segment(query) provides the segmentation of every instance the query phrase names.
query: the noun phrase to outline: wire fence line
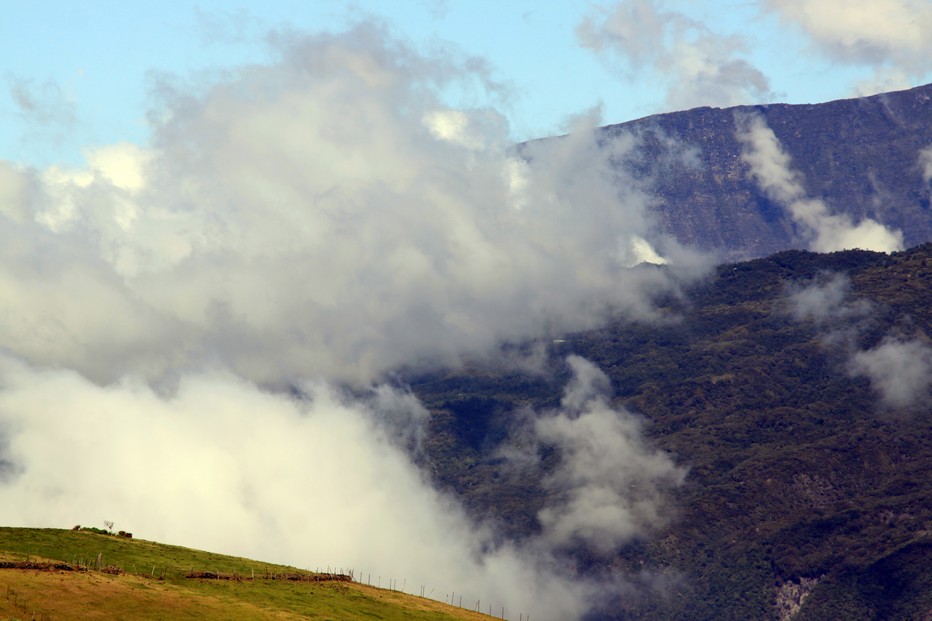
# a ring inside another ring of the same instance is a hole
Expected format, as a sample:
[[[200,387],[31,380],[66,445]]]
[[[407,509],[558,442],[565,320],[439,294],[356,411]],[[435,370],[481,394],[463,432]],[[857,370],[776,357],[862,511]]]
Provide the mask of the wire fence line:
[[[398,579],[392,577],[386,578],[386,586],[382,587],[382,575],[376,574],[374,583],[371,572],[360,572],[358,582],[377,588],[382,588],[445,603],[456,607],[473,611],[482,614],[486,609],[482,603],[481,598],[476,600],[474,606],[471,599],[467,599],[466,606],[463,605],[463,594],[456,591],[445,592],[442,600],[436,588],[432,588],[427,592],[427,584],[420,584],[416,591],[406,591],[407,578],[402,580],[402,587],[398,589]],[[487,615],[494,618],[508,619],[510,621],[531,621],[531,614],[519,610],[519,617],[513,617],[513,613],[509,613],[506,606],[494,606],[489,602]],[[439,597],[431,597],[436,590]]]
[[[254,568],[244,571],[229,570],[225,572],[215,568],[197,567],[193,564],[186,567],[151,565],[140,567],[133,563],[114,563],[104,559],[103,553],[83,555],[67,554],[63,552],[63,558],[71,557],[71,562],[48,561],[37,556],[36,561],[27,553],[25,561],[0,561],[0,568],[85,572],[96,571],[113,575],[127,574],[159,580],[172,579],[187,579],[240,581],[279,580],[295,582],[352,582],[442,602],[459,608],[487,614],[491,617],[520,621],[531,621],[531,614],[520,611],[517,618],[509,614],[506,606],[493,605],[490,601],[483,604],[482,599],[467,599],[464,606],[464,595],[454,590],[444,593],[443,598],[439,596],[442,591],[424,584],[418,585],[415,591],[407,591],[407,578],[385,577],[385,584],[383,588],[383,576],[376,574],[374,582],[371,573],[357,572],[353,569],[327,567],[323,572],[319,566],[313,572],[309,569],[303,570],[284,571],[279,567],[266,567],[258,571]],[[13,595],[18,607],[21,599],[14,591]],[[12,589],[8,588],[8,599]],[[35,615],[44,614],[36,610]],[[35,619],[44,619],[41,615]]]
[[[6,600],[12,601],[14,610],[23,610],[24,619],[28,617],[31,621],[51,621],[51,617],[44,611],[35,607],[23,594],[17,591],[9,585],[5,585],[4,591]]]

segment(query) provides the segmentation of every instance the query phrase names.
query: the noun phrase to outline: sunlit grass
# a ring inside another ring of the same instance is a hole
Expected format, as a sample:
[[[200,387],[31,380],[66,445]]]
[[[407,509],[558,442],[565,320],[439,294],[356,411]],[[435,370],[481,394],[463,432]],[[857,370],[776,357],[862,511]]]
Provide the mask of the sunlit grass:
[[[88,571],[49,571],[0,569],[0,619],[208,619],[240,620],[255,619],[358,619],[413,620],[476,619],[488,617],[431,600],[351,582],[312,582],[272,579],[274,575],[314,574],[300,569],[147,541],[68,530],[0,527],[0,561],[54,561],[89,567]],[[208,580],[185,578],[189,572],[209,572],[242,578],[238,580]],[[117,567],[125,573],[112,575],[97,571],[96,567]]]

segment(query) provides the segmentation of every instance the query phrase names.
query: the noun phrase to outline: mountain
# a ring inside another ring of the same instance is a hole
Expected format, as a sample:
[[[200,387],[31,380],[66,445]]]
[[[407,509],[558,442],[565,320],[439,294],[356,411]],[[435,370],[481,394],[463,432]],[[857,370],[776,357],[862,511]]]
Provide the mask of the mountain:
[[[932,418],[929,390],[932,373],[932,243],[907,251],[890,254],[856,251],[821,254],[794,250],[747,262],[722,265],[709,279],[661,305],[668,319],[646,323],[616,318],[604,327],[537,344],[547,350],[545,367],[533,372],[473,365],[465,370],[410,378],[412,390],[433,413],[419,459],[438,485],[459,496],[474,516],[493,522],[513,539],[532,538],[542,530],[541,516],[553,493],[545,484],[559,459],[560,446],[538,447],[539,468],[515,476],[507,458],[529,409],[541,413],[560,406],[562,390],[570,375],[566,359],[580,355],[604,371],[614,390],[611,407],[641,414],[648,441],[674,457],[689,472],[664,511],[669,520],[647,536],[635,537],[607,558],[585,545],[569,552],[565,561],[585,575],[639,584],[593,610],[592,619],[927,619],[932,612]]]
[[[932,188],[919,153],[932,145],[932,84],[903,91],[811,105],[776,104],[722,109],[705,107],[647,117],[639,120],[600,128],[604,139],[630,132],[642,140],[636,158],[626,164],[644,184],[655,198],[651,211],[660,229],[685,243],[731,260],[757,258],[788,249],[807,249],[804,236],[786,210],[759,189],[743,160],[736,119],[758,114],[774,133],[802,181],[808,197],[823,200],[832,212],[848,214],[858,223],[868,217],[903,233],[905,248],[932,240]]]

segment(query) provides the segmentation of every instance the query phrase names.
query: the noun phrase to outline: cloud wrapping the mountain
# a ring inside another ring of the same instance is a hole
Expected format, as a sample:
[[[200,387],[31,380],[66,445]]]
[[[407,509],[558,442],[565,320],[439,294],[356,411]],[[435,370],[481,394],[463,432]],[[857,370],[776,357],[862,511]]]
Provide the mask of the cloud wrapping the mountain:
[[[927,183],[932,182],[932,145],[929,146],[921,150],[920,149],[918,161],[922,173],[923,181]]]
[[[667,454],[646,445],[643,436],[641,419],[626,411],[612,408],[609,402],[610,384],[607,376],[590,362],[578,356],[568,357],[574,376],[563,397],[560,411],[540,416],[534,422],[533,433],[538,445],[554,447],[560,452],[560,464],[543,481],[550,500],[539,516],[543,531],[540,537],[551,549],[583,548],[608,556],[633,538],[665,523],[670,516],[664,513],[666,492],[684,482],[686,471],[675,464]]]
[[[702,105],[729,106],[765,100],[771,95],[767,77],[743,56],[748,52],[744,39],[736,35],[722,36],[704,24],[675,11],[666,11],[661,8],[662,4],[648,0],[627,0],[608,6],[599,6],[577,26],[576,33],[581,45],[605,57],[611,65],[620,60],[622,66],[632,73],[638,73],[648,68],[664,78],[667,84],[666,103],[673,110]]]
[[[849,373],[854,376],[863,376],[869,378],[872,386],[880,395],[883,404],[890,407],[903,408],[918,404],[928,404],[932,395],[929,390],[932,386],[932,346],[927,342],[914,339],[906,340],[887,336],[877,347],[854,353],[848,363]]]
[[[635,538],[646,535],[667,524],[672,513],[667,494],[684,482],[688,470],[676,464],[670,455],[649,445],[643,433],[644,419],[625,409],[611,404],[611,381],[598,367],[582,357],[571,355],[566,360],[572,375],[564,390],[560,407],[550,411],[524,411],[516,432],[498,452],[505,465],[502,475],[516,479],[539,476],[545,470],[542,486],[546,493],[546,505],[537,513],[542,530],[526,543],[547,557],[583,549],[587,554],[607,558]],[[556,461],[546,468],[542,464],[542,455],[556,454]],[[613,593],[618,586],[602,585],[603,594]]]
[[[797,321],[815,323],[820,329],[820,341],[831,347],[838,348],[846,358],[845,369],[850,377],[868,377],[873,388],[880,396],[881,405],[890,408],[908,408],[928,402],[932,385],[932,346],[921,336],[906,338],[901,335],[888,335],[876,346],[864,350],[859,344],[859,339],[869,326],[876,307],[870,300],[853,297],[850,280],[845,274],[826,273],[808,286],[788,286],[786,299],[790,312]]]
[[[846,214],[834,214],[823,200],[808,197],[800,174],[792,169],[791,159],[772,130],[760,115],[736,115],[737,137],[742,145],[742,160],[748,165],[751,174],[762,191],[771,199],[786,209],[807,240],[810,249],[819,252],[829,252],[853,248],[889,252],[903,249],[903,236],[901,231],[890,229],[868,217],[856,223]]]
[[[435,599],[455,590],[469,603],[479,598],[542,618],[574,618],[584,607],[585,587],[552,571],[542,560],[509,546],[493,547],[491,533],[473,525],[454,502],[433,491],[400,448],[374,424],[372,410],[391,396],[384,393],[370,403],[342,398],[325,384],[307,384],[308,401],[261,391],[251,384],[227,374],[186,375],[174,396],[163,397],[136,379],[103,389],[71,371],[34,369],[6,357],[0,365],[0,424],[11,472],[7,473],[0,513],[2,523],[67,526],[72,522],[99,526],[106,518],[144,538],[325,570],[343,568],[387,587],[389,579],[405,580],[409,592],[432,591]]]
[[[470,522],[456,503],[433,490],[409,460],[419,447],[426,412],[412,395],[377,383],[398,369],[492,357],[501,344],[594,326],[612,312],[652,319],[654,296],[670,293],[709,266],[705,260],[654,234],[646,210],[649,198],[618,168],[638,143],[632,136],[599,137],[594,116],[581,116],[565,138],[512,148],[501,116],[491,109],[451,109],[444,90],[474,83],[496,89],[471,59],[422,56],[369,22],[342,34],[272,36],[281,58],[271,65],[248,66],[196,87],[164,79],[157,83],[153,143],[145,149],[122,143],[86,151],[86,168],[34,171],[0,163],[0,343],[0,519],[9,524],[58,527],[111,520],[143,537],[304,566],[341,566],[426,587],[464,595],[563,620],[582,615],[601,589],[559,566],[556,549],[578,537],[598,547],[617,546],[656,519],[660,492],[678,471],[643,444],[636,421],[593,395],[572,406],[573,416],[542,423],[540,435],[565,450],[567,474],[551,481],[563,500],[547,515],[553,538],[525,546],[498,542],[490,530]],[[631,468],[620,480],[648,484],[628,502],[627,490],[603,482],[617,468]],[[628,269],[646,256],[669,261],[668,268]],[[575,528],[593,502],[608,517]],[[535,353],[500,364],[540,367]],[[591,477],[579,473],[578,463],[591,464]],[[363,399],[342,396],[347,384]]]
[[[788,287],[788,300],[792,314],[797,321],[813,321],[820,325],[838,329],[841,322],[863,318],[871,313],[874,307],[869,301],[860,299],[853,300],[850,298],[851,286],[850,280],[846,275],[837,273],[825,273],[810,285],[803,287]]]
[[[159,394],[143,381],[129,378],[107,388],[94,384],[72,371],[34,368],[6,356],[0,359],[0,443],[4,448],[0,521],[9,524],[69,526],[73,523],[100,526],[105,518],[141,537],[310,568],[355,570],[357,579],[387,586],[390,579],[438,599],[456,592],[470,608],[477,599],[540,619],[574,619],[615,589],[628,587],[622,577],[608,583],[580,578],[559,553],[577,545],[604,555],[667,521],[666,491],[682,483],[685,473],[668,455],[647,446],[638,417],[608,405],[609,380],[594,365],[576,356],[569,359],[573,374],[559,411],[545,414],[534,425],[536,442],[557,448],[563,458],[546,483],[552,499],[541,516],[543,532],[519,544],[497,541],[494,531],[470,521],[456,502],[431,488],[400,445],[410,440],[395,433],[425,412],[411,395],[383,386],[367,396],[349,398],[322,381],[302,384],[303,398],[265,391],[231,374],[214,372],[185,375],[172,395]]]
[[[315,375],[364,383],[399,365],[456,362],[461,355],[482,353],[500,342],[597,324],[609,309],[650,315],[649,292],[677,286],[660,272],[625,270],[647,248],[682,258],[673,242],[653,236],[644,196],[635,183],[621,183],[615,162],[628,157],[636,142],[627,136],[599,145],[591,117],[560,141],[525,145],[521,159],[512,152],[502,118],[493,110],[451,110],[440,95],[452,82],[484,81],[471,62],[421,56],[388,37],[378,25],[364,24],[343,35],[278,35],[279,63],[246,67],[216,83],[191,90],[162,81],[153,148],[144,151],[121,144],[88,152],[89,167],[80,171],[50,169],[38,181],[6,167],[15,196],[7,211],[19,214],[17,237],[0,259],[12,309],[0,318],[0,333],[9,336],[10,352],[40,364],[65,364],[101,382],[132,371],[156,378],[182,366],[220,365],[258,382],[279,383]]]

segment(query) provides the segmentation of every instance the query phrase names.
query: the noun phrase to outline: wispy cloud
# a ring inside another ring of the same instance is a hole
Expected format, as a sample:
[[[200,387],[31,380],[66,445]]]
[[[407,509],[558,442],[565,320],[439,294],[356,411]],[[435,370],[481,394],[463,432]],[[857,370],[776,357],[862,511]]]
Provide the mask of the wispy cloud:
[[[849,278],[843,274],[833,273],[824,273],[814,282],[804,287],[790,287],[788,299],[792,314],[799,321],[811,321],[824,326],[839,327],[839,322],[864,318],[874,310],[873,305],[867,300],[851,298],[851,287]]]
[[[811,250],[826,252],[856,248],[888,252],[903,249],[903,233],[889,228],[867,217],[856,224],[847,214],[835,214],[823,200],[807,196],[802,175],[792,169],[791,159],[783,149],[779,140],[760,115],[736,114],[737,138],[742,144],[742,160],[749,166],[751,175],[765,194],[788,211]]]
[[[561,461],[544,482],[549,501],[540,514],[542,529],[541,539],[552,549],[586,549],[605,555],[615,552],[632,539],[664,525],[670,517],[666,509],[666,492],[684,482],[686,470],[677,466],[669,455],[647,445],[643,436],[641,419],[629,412],[610,407],[610,382],[603,372],[582,357],[571,356],[568,360],[574,375],[564,394],[559,411],[543,415],[534,420],[533,435],[538,444],[558,449]]]
[[[716,33],[707,25],[675,11],[663,10],[663,3],[647,0],[626,0],[615,4],[599,7],[577,27],[576,34],[581,44],[606,58],[609,63],[631,74],[641,74],[648,70],[660,75],[667,86],[666,104],[675,110],[703,105],[727,106],[765,101],[772,95],[767,77],[747,59],[747,45],[741,36]]]
[[[861,94],[871,94],[883,90],[908,87],[911,79],[921,79],[930,73],[928,60],[932,55],[932,6],[924,0],[867,0],[853,5],[842,0],[764,0],[762,4],[764,8],[775,12],[783,22],[796,27],[806,35],[816,51],[841,64],[872,67],[874,72],[873,78],[855,87]]]
[[[69,101],[62,89],[55,81],[47,80],[39,84],[32,80],[9,74],[5,79],[9,95],[17,110],[18,114],[23,121],[34,128],[57,129],[66,129],[74,125],[76,121],[74,103]]]
[[[804,287],[789,287],[787,299],[790,311],[798,321],[810,321],[819,326],[823,342],[840,350],[847,359],[845,369],[849,376],[869,378],[873,389],[879,394],[881,406],[902,409],[927,403],[932,385],[932,346],[922,334],[909,338],[902,335],[888,335],[876,346],[864,349],[858,343],[870,323],[877,306],[868,300],[854,296],[851,291],[850,281],[844,274],[823,274],[818,280]]]
[[[877,346],[868,350],[856,352],[849,361],[849,371],[856,376],[864,376],[870,379],[872,387],[879,393],[884,404],[891,407],[902,408],[930,402],[932,382],[932,346],[927,342],[914,339],[907,340],[891,337],[887,337]]]
[[[923,181],[926,183],[932,183],[932,145],[931,145],[919,151],[918,163],[922,172]]]

